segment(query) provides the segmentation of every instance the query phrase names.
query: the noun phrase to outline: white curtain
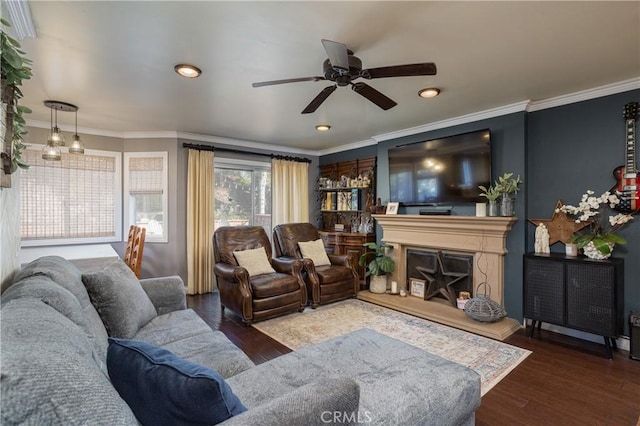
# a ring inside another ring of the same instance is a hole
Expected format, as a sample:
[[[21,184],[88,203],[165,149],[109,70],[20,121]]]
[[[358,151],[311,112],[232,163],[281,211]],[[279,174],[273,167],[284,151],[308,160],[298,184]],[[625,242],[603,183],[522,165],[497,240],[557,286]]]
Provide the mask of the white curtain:
[[[202,151],[190,149],[188,159],[187,217],[187,265],[188,271],[187,293],[191,295],[211,292],[214,288],[213,277],[213,262],[212,239],[214,227],[214,153],[210,151]]]
[[[302,162],[272,159],[272,196],[273,200],[272,213],[273,217],[272,222],[272,227],[279,224],[309,221],[309,200],[308,163]]]

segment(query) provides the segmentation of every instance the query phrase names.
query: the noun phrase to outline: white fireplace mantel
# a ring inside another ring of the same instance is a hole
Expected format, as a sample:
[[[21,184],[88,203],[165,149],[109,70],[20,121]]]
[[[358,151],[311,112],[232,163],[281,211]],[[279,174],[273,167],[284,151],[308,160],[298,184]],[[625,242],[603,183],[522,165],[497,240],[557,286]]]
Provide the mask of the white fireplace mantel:
[[[506,236],[517,219],[513,217],[487,217],[440,215],[427,216],[423,215],[373,215],[383,230],[382,241],[394,248],[389,254],[396,260],[396,268],[393,278],[402,286],[406,286],[408,277],[406,275],[406,249],[419,248],[473,254],[474,258],[474,289],[483,281],[491,286],[491,298],[503,305],[504,283],[504,256],[507,252],[506,247]]]

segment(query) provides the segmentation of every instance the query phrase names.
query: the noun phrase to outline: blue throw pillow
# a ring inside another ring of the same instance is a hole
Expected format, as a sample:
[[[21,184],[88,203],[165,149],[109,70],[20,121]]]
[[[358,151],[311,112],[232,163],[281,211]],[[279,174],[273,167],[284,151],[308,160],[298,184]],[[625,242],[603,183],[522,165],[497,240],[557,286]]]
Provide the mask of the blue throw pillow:
[[[107,367],[112,384],[131,408],[138,420],[145,425],[209,425],[216,424],[247,410],[220,374],[210,369],[182,359],[165,349],[140,341],[110,338],[107,356]]]

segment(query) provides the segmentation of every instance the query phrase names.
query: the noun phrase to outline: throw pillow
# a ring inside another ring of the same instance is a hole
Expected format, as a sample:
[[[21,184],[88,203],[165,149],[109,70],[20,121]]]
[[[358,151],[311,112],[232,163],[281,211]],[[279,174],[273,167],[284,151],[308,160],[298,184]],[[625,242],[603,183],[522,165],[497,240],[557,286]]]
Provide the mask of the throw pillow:
[[[325,249],[322,239],[318,239],[314,241],[302,242],[298,243],[301,253],[304,258],[310,258],[313,262],[315,267],[319,266],[330,265],[331,263]]]
[[[91,300],[102,320],[110,337],[127,338],[134,337],[137,331],[158,315],[157,311],[146,293],[143,289],[135,275],[123,261],[118,260],[102,270],[83,274],[82,279]]]
[[[256,249],[251,249],[240,251],[234,251],[233,253],[236,260],[240,266],[246,269],[251,277],[262,274],[273,273],[277,272],[272,267],[267,257],[264,247],[261,247]]]
[[[179,358],[170,351],[144,342],[110,338],[107,359],[108,372],[113,385],[132,410],[141,423],[147,425],[211,425],[216,424],[247,410],[220,374],[210,369]]]

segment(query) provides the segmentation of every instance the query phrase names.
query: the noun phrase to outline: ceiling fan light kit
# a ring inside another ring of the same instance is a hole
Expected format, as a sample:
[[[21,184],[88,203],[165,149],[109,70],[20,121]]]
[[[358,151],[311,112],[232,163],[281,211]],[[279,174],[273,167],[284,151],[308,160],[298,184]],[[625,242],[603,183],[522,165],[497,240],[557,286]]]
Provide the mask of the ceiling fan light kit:
[[[202,72],[198,67],[188,64],[179,64],[174,67],[174,71],[180,75],[187,78],[196,78],[200,76]]]
[[[427,88],[421,89],[418,93],[418,95],[423,98],[432,98],[438,96],[441,92],[442,91],[438,88],[430,87],[431,88]]]
[[[268,81],[253,83],[251,87],[261,87],[288,83],[324,80],[334,82],[333,86],[326,87],[303,109],[302,114],[312,113],[339,87],[351,85],[352,90],[364,97],[382,109],[387,110],[394,107],[397,103],[367,84],[362,82],[355,83],[352,81],[361,78],[368,79],[430,75],[436,75],[437,69],[435,63],[424,63],[392,66],[366,69],[362,69],[362,61],[354,55],[344,44],[324,39],[322,43],[328,57],[323,63],[323,76],[317,76]]]

